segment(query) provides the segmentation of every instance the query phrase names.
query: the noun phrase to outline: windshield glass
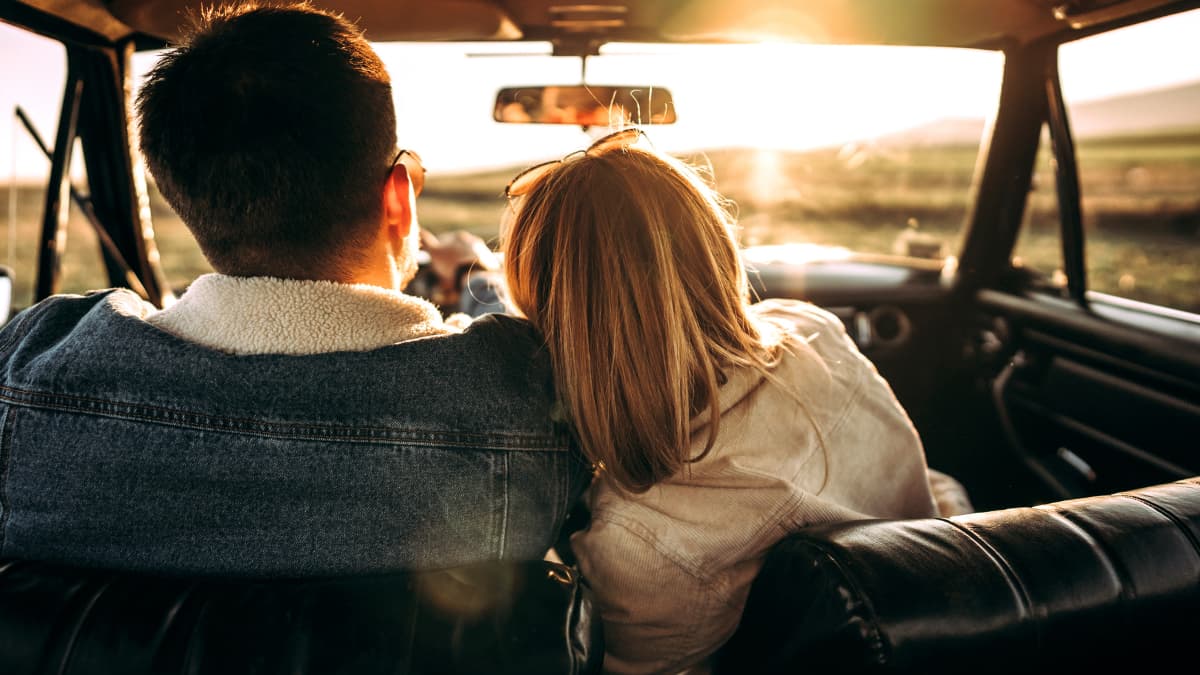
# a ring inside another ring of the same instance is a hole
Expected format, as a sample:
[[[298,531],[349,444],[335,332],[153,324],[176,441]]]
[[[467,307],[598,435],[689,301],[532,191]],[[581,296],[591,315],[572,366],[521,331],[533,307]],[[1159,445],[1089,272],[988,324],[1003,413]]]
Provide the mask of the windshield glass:
[[[645,127],[653,145],[711,171],[718,189],[735,203],[744,246],[800,244],[765,252],[790,261],[851,251],[940,260],[956,253],[981,142],[998,102],[1003,56],[995,51],[938,48],[793,45],[681,45],[613,44],[586,61],[586,83],[666,87],[674,94],[677,124]],[[418,207],[422,226],[435,232],[464,228],[496,244],[506,182],[521,168],[583,148],[610,128],[497,123],[493,119],[496,91],[507,86],[579,84],[581,59],[549,56],[549,44],[432,44],[388,43],[375,45],[393,77],[400,145],[419,152],[430,174]],[[179,289],[210,268],[186,230],[151,185],[151,206],[161,260],[171,286]],[[17,229],[36,231],[45,178],[48,163],[13,122],[14,180],[32,189],[12,191],[29,223]],[[109,285],[96,250],[79,251],[83,241],[72,236],[65,263],[64,292]],[[22,89],[18,102],[32,110],[43,133],[53,134],[62,73],[41,86]],[[135,53],[133,95],[162,52]],[[63,61],[61,46],[9,29],[22,40],[22,54],[37,48],[58,51],[47,56]],[[9,264],[18,269],[18,285],[31,278],[35,260],[15,260],[10,249]]]
[[[1003,59],[998,52],[934,48],[777,45],[668,46],[611,44],[585,64],[588,83],[665,86],[674,94],[677,124],[646,128],[655,146],[711,170],[718,189],[737,205],[744,245],[814,243],[839,246],[860,252],[939,258],[954,253],[970,194],[970,186],[985,127],[997,105]],[[502,124],[491,121],[495,91],[506,86],[578,83],[581,74],[580,59],[527,54],[538,45],[378,45],[392,74],[396,93],[401,145],[418,148],[431,173],[420,208],[422,224],[433,231],[462,227],[488,238],[496,237],[504,185],[520,168],[582,148],[611,129],[597,127]]]

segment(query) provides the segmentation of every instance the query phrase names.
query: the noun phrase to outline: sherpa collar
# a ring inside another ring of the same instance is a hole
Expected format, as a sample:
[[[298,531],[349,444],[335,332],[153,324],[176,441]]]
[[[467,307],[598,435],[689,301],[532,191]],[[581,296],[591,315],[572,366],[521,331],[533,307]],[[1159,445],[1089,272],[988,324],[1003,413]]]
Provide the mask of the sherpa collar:
[[[310,354],[340,351],[364,351],[408,340],[457,332],[446,324],[435,307],[425,300],[371,285],[256,277],[238,277],[207,273],[197,278],[173,306],[145,317],[151,324],[183,339],[233,354]]]

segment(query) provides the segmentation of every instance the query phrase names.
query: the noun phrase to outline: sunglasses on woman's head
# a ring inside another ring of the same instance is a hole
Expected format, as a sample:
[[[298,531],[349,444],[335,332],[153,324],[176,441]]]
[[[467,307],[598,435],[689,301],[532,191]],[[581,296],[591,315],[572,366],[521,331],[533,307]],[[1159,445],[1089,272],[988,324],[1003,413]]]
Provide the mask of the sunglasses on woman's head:
[[[524,194],[545,175],[554,168],[574,158],[590,155],[599,151],[622,147],[629,147],[646,138],[645,134],[640,128],[628,128],[607,135],[597,140],[586,149],[573,152],[558,160],[554,160],[533,166],[517,174],[508,184],[505,189],[505,197],[510,198]]]
[[[411,185],[415,196],[419,196],[423,188],[426,172],[419,155],[415,151],[404,149],[400,149],[393,160],[388,171],[390,173],[397,163],[403,163],[406,168],[409,179]]]

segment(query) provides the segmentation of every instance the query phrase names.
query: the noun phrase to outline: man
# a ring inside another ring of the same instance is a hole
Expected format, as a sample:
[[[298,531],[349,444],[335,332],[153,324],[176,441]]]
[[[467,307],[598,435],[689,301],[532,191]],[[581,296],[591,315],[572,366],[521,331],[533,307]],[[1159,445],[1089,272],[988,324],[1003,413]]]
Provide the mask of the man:
[[[162,58],[138,97],[142,151],[161,191],[193,233],[217,273],[198,278],[174,306],[159,312],[126,290],[51,298],[14,319],[0,335],[0,556],[163,572],[269,575],[332,574],[451,566],[485,559],[542,557],[587,478],[555,407],[551,373],[538,340],[526,324],[506,316],[485,317],[461,332],[445,324],[434,305],[398,292],[413,274],[418,228],[415,201],[424,177],[415,153],[398,151],[389,75],[362,35],[342,18],[308,8],[242,8],[208,12],[187,44]]]

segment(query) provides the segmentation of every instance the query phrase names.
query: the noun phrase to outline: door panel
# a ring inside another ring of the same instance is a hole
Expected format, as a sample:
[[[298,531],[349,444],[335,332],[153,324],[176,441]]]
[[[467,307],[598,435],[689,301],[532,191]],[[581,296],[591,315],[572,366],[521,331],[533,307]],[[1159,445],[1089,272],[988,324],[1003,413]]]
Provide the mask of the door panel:
[[[1005,432],[1008,449],[1027,465],[1050,490],[1065,497],[1107,493],[1200,474],[1200,343],[1191,339],[1186,321],[1171,335],[1116,322],[1064,300],[1035,295],[1022,296],[985,290],[979,294],[979,304],[994,325],[1004,326],[1004,351],[1010,357],[993,381],[995,411]]]

